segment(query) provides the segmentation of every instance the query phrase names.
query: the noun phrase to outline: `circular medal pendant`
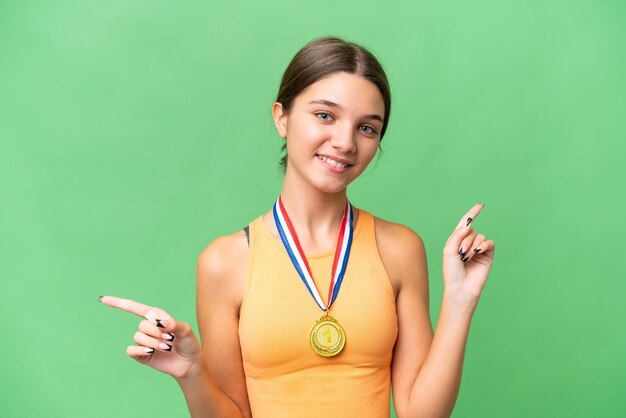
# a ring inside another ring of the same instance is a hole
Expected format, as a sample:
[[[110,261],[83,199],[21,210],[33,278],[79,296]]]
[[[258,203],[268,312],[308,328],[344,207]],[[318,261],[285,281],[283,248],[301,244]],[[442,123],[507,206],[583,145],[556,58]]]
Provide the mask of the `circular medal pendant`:
[[[325,357],[335,356],[341,352],[345,344],[345,331],[334,318],[328,315],[323,315],[312,328],[310,334],[310,343],[313,350],[318,354]]]

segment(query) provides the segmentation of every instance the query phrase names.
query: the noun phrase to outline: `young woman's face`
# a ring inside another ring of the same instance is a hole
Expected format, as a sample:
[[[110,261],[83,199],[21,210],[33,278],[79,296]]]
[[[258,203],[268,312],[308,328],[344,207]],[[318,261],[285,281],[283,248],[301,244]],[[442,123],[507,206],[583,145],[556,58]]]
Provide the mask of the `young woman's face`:
[[[286,137],[288,158],[286,176],[297,176],[323,191],[331,193],[340,191],[346,187],[364,171],[375,155],[378,148],[385,110],[382,96],[376,85],[358,75],[341,72],[329,75],[309,86],[297,96],[288,115],[283,114],[281,103],[275,103],[273,111],[277,128],[282,137]]]

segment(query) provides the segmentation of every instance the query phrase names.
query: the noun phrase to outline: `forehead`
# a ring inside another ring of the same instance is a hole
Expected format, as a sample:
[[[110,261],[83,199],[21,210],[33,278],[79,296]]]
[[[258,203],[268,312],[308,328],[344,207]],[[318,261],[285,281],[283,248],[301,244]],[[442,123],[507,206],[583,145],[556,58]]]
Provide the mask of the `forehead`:
[[[385,110],[383,98],[377,86],[373,83],[358,75],[342,72],[338,72],[325,77],[310,85],[300,93],[296,99],[296,103],[302,106],[306,106],[310,101],[319,100],[327,100],[336,103],[349,110],[360,113],[376,113],[383,115]]]

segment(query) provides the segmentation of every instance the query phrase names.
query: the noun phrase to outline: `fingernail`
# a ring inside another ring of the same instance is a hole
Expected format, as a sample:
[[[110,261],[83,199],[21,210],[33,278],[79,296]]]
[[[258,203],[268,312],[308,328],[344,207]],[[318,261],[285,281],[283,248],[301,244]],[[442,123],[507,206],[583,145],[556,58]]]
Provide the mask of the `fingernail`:
[[[155,349],[153,348],[149,348],[145,349],[145,352],[148,353],[154,353],[155,351]]]
[[[102,298],[105,296],[99,296],[98,299],[99,302],[102,302]]]
[[[478,252],[482,249],[478,248],[477,248],[473,251],[476,252]]]
[[[155,319],[156,323],[156,326],[161,328],[165,328],[166,326],[166,325],[165,321],[162,321],[158,319]]]
[[[169,341],[173,341],[175,337],[174,336],[173,334],[167,333],[163,333],[162,336],[165,340]]]
[[[171,345],[164,343],[160,343],[159,346],[162,350],[169,351],[171,351],[172,347]]]
[[[469,217],[468,216],[467,222],[465,226],[466,227],[472,222],[473,218]]]
[[[469,260],[470,257],[469,256],[461,259],[463,260],[461,261],[466,262],[468,260]]]
[[[459,250],[459,254],[464,255],[465,253],[464,248],[462,245]]]

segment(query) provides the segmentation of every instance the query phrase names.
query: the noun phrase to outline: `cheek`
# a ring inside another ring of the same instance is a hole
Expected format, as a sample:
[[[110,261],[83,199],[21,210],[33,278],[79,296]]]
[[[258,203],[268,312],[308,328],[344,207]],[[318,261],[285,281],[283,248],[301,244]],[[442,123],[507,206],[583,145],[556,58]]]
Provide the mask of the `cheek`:
[[[315,141],[323,137],[327,136],[329,131],[330,131],[330,127],[320,124],[311,123],[307,124],[302,124],[302,125],[299,131],[300,136],[307,139],[311,141]]]
[[[371,143],[366,144],[366,146],[362,148],[363,150],[363,154],[369,163],[375,156],[378,150],[379,143],[378,141],[374,141]]]
[[[290,131],[289,138],[293,141],[287,146],[301,147],[317,147],[322,142],[326,140],[331,134],[331,129],[320,124],[309,123],[309,124],[301,123],[303,124],[296,125],[293,130]]]

